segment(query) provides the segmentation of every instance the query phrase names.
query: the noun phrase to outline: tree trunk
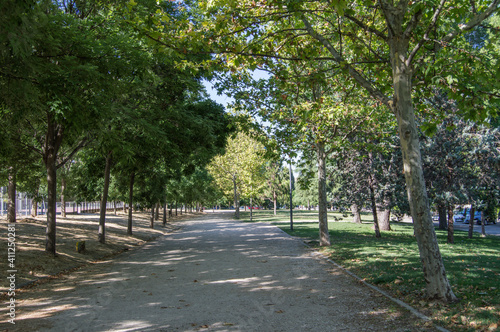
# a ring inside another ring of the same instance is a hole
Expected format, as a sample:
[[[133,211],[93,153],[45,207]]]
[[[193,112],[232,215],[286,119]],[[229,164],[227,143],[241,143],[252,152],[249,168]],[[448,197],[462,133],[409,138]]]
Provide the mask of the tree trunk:
[[[158,221],[159,219],[159,215],[160,203],[158,203],[160,202],[156,203],[156,207],[155,220]]]
[[[132,172],[130,176],[129,193],[129,203],[128,218],[127,233],[128,235],[132,235],[132,224],[133,204],[133,191],[135,176],[135,172]]]
[[[485,216],[483,211],[481,211],[481,237],[486,237],[485,226]],[[471,214],[471,218],[474,218],[474,215]]]
[[[374,222],[374,227],[376,238],[381,238],[381,235],[378,221],[377,210],[376,202],[375,197],[375,192],[374,187],[371,180],[370,181],[370,186],[369,184],[370,193],[370,197]]]
[[[7,213],[7,222],[10,223],[15,223],[16,221],[16,172],[13,167],[9,167],[8,180],[8,190]]]
[[[175,203],[175,216],[179,215],[178,214],[178,211],[177,200]]]
[[[468,238],[472,239],[473,237],[474,222],[473,217],[475,213],[475,206],[473,205],[471,205],[470,214],[469,226],[468,231]]]
[[[360,208],[358,204],[355,203],[351,205],[351,212],[353,215],[353,222],[356,223],[360,224],[362,223],[361,218],[360,212]]]
[[[453,208],[452,204],[448,203],[448,228],[447,239],[447,243],[452,244],[454,243],[454,227],[453,212]]]
[[[154,228],[155,212],[155,205],[154,203],[151,207],[150,225],[150,228]]]
[[[106,210],[108,194],[110,181],[110,174],[112,159],[112,153],[111,151],[106,155],[106,160],[104,178],[104,185],[100,208],[100,215],[98,233],[98,242],[105,244],[105,226]]]
[[[277,194],[275,190],[273,190],[273,198],[274,212],[275,217],[277,214]]]
[[[252,221],[253,215],[253,202],[251,197],[250,199],[250,221]]]
[[[446,302],[453,302],[457,301],[447,278],[442,257],[439,248],[432,220],[423,174],[417,126],[415,122],[414,112],[411,95],[411,68],[407,65],[405,57],[408,51],[407,46],[409,41],[399,37],[403,35],[401,24],[394,24],[395,31],[389,30],[389,41],[391,57],[391,64],[393,71],[393,81],[394,93],[391,108],[397,119],[401,148],[402,152],[408,199],[410,203],[410,208],[414,223],[415,234],[419,249],[420,258],[422,263],[424,276],[426,283],[427,296],[432,299],[436,299]],[[387,21],[400,19],[400,17],[387,17]]]
[[[447,214],[446,207],[444,204],[440,203],[437,207],[438,208],[439,222],[439,229],[441,230],[445,230],[448,228],[447,219]]]
[[[35,198],[33,199],[32,200],[32,209],[31,216],[33,217],[37,217],[38,213],[37,208],[38,210],[38,202],[36,198]]]
[[[61,193],[60,197],[61,201],[61,216],[62,218],[66,218],[66,202],[65,197],[66,181],[64,177],[61,177]]]
[[[233,182],[234,198],[235,216],[236,219],[239,219],[239,199],[237,191],[237,185],[235,177],[233,175]]]
[[[57,200],[56,196],[57,188],[57,182],[56,175],[57,177],[56,164],[56,158],[51,155],[47,159],[46,163],[47,175],[47,218],[46,241],[46,246],[45,251],[53,256],[57,255],[56,254],[56,206]]]
[[[163,226],[164,228],[167,222],[167,204],[165,201],[163,204],[163,214],[162,218]]]
[[[318,181],[319,217],[319,232],[320,246],[330,246],[331,244],[328,228],[327,206],[326,187],[326,159],[325,146],[324,142],[318,142],[317,145],[318,172]]]
[[[391,231],[390,221],[391,209],[385,208],[383,209],[379,209],[377,213],[378,213],[378,221],[380,229],[381,230],[387,231]]]

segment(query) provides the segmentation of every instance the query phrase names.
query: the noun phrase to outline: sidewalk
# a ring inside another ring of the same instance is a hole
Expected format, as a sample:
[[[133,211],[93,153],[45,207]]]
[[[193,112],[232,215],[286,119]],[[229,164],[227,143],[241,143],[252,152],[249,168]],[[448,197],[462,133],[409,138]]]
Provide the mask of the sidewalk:
[[[182,229],[150,243],[139,249],[128,252],[110,262],[100,263],[19,294],[19,313],[15,328],[20,331],[263,331],[432,331],[435,330],[405,310],[355,280],[323,259],[317,258],[298,240],[287,235],[274,226],[261,223],[248,224],[229,220],[230,215],[223,213],[208,213],[201,218],[177,223]]]

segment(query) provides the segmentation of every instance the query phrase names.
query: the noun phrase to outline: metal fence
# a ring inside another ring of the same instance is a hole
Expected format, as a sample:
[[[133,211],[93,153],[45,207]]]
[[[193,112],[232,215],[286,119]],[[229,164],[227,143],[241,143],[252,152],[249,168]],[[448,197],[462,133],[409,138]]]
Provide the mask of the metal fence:
[[[100,201],[95,201],[91,202],[83,202],[79,203],[73,202],[65,202],[66,213],[71,214],[76,214],[94,212],[98,212],[100,209]],[[31,216],[33,211],[33,200],[24,193],[18,192],[16,195],[16,214],[21,217],[24,216]],[[8,204],[8,196],[5,187],[0,187],[0,217],[6,216]],[[47,200],[43,200],[37,204],[37,215],[42,215],[46,214],[47,206]],[[113,210],[115,207],[115,202],[108,202],[106,206],[106,210]],[[57,202],[57,206],[56,208],[57,214],[61,214],[62,207],[61,202]],[[123,209],[124,202],[116,202],[116,209]]]

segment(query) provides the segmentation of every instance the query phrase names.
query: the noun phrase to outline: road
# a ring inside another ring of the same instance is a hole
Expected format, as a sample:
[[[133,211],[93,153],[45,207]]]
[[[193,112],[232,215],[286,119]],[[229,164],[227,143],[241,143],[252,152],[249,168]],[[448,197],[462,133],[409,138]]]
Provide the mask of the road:
[[[423,322],[412,314],[354,279],[312,252],[300,241],[289,236],[273,225],[261,223],[242,223],[229,219],[229,214],[211,213],[192,220],[179,222],[180,230],[160,238],[140,248],[123,254],[110,261],[84,268],[20,294],[16,327],[20,331],[417,331],[434,331],[432,327],[419,328]]]

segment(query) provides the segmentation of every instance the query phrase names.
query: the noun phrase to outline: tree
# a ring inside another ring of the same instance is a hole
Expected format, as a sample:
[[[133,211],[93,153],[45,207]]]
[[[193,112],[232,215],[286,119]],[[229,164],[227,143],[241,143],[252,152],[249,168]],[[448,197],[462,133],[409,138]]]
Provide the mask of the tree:
[[[471,45],[466,43],[465,35],[498,9],[498,0],[469,3],[465,4],[459,1],[441,2],[430,5],[419,2],[393,2],[382,0],[376,3],[317,2],[275,1],[265,3],[248,1],[230,2],[222,0],[208,2],[204,7],[211,23],[204,23],[204,33],[214,40],[214,44],[218,46],[214,51],[225,55],[235,68],[242,64],[241,58],[227,55],[232,53],[253,57],[247,62],[251,67],[261,63],[260,58],[271,58],[277,61],[307,59],[332,63],[354,80],[374,98],[397,117],[407,188],[427,289],[427,297],[447,302],[457,301],[448,282],[433,226],[424,181],[412,93],[413,89],[434,85],[448,89],[450,96],[458,102],[462,111],[469,116],[478,119],[497,112],[494,105],[499,101],[498,95],[482,92],[496,90],[494,74],[488,67],[492,57],[483,56]],[[472,69],[482,79],[472,86],[469,79],[459,79],[463,74],[471,78]],[[290,53],[290,49],[295,49],[294,56],[286,56],[282,50]],[[429,107],[425,104],[419,104],[416,109],[423,110]],[[230,40],[226,37],[231,34],[235,37]]]
[[[264,146],[243,132],[238,132],[235,137],[227,139],[226,152],[222,155],[215,156],[207,167],[210,174],[214,179],[217,185],[224,193],[227,196],[233,197],[235,212],[235,217],[239,219],[239,202],[242,197],[249,197],[255,195],[255,190],[265,184],[261,177],[264,172]]]

